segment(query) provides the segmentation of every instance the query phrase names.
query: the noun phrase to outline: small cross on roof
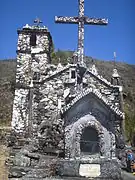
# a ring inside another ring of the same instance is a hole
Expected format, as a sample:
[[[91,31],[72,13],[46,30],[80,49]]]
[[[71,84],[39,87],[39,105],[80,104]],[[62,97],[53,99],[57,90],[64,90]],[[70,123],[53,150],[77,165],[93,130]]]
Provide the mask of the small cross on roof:
[[[38,18],[37,17],[34,21],[34,23],[37,27],[38,26],[42,23],[44,23]]]

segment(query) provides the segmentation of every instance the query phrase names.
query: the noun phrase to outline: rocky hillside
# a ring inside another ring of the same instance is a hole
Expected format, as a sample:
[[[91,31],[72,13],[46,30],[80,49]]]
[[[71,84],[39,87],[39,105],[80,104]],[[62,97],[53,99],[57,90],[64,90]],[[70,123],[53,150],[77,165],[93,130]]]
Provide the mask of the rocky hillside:
[[[0,63],[0,124],[3,125],[9,125],[11,121],[11,116],[13,100],[15,84],[16,61],[17,60],[1,60]],[[134,136],[135,132],[135,65],[130,65],[123,63],[116,63],[116,67],[121,77],[121,81],[123,85],[124,93],[125,110],[126,114],[126,133],[128,138],[132,140],[134,144],[135,138]],[[100,74],[104,77],[110,81],[112,73],[112,71],[114,67],[114,63],[112,62],[102,61],[94,59],[90,57],[86,57],[85,59],[87,63],[87,66],[92,66],[90,65],[95,64]],[[67,57],[72,57],[73,52],[69,51],[62,51],[58,50],[57,52],[52,54],[53,63],[56,64],[59,62],[63,63],[61,64],[66,64],[71,59]]]
[[[0,63],[0,123],[1,125],[5,125],[9,124],[11,120],[11,116],[13,100],[14,93],[15,81],[16,63],[16,61],[14,60],[1,60]]]

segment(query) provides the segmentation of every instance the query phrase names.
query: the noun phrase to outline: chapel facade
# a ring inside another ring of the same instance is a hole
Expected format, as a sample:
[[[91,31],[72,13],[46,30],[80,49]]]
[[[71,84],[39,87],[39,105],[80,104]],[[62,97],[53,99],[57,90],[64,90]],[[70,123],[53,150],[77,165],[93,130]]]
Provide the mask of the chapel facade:
[[[27,139],[30,138],[36,143],[38,153],[59,156],[63,158],[65,163],[73,161],[82,162],[87,161],[87,164],[91,162],[101,165],[100,176],[104,175],[104,170],[109,160],[110,163],[117,162],[117,150],[124,147],[123,136],[123,128],[124,114],[122,106],[122,87],[118,84],[112,84],[99,75],[95,65],[90,66],[92,67],[80,66],[76,61],[76,54],[73,55],[72,63],[68,63],[66,66],[62,66],[60,63],[56,66],[51,63],[52,38],[50,33],[45,26],[31,26],[27,25],[18,31],[17,61],[16,82],[16,87],[13,107],[12,124],[12,129],[18,136],[22,136]],[[63,170],[62,173],[68,173]]]

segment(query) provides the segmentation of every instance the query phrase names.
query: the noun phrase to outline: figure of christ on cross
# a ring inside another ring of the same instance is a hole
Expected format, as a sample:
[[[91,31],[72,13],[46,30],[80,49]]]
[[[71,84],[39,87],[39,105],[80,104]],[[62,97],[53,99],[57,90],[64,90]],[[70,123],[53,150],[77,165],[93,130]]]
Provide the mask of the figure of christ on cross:
[[[108,20],[99,18],[89,18],[85,16],[84,15],[84,0],[78,0],[79,4],[79,13],[78,17],[67,17],[59,16],[55,16],[55,22],[58,23],[65,23],[74,24],[78,24],[78,51],[77,49],[78,53],[78,63],[80,66],[84,66],[84,26],[85,24],[94,25],[106,25],[108,24]]]

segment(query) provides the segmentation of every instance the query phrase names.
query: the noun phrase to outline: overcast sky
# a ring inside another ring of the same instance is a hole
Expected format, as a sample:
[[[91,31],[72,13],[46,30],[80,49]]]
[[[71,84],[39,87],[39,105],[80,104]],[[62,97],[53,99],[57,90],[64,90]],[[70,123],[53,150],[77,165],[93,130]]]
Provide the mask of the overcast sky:
[[[37,17],[41,18],[43,22],[49,29],[52,35],[55,46],[56,49],[67,50],[76,50],[77,46],[77,25],[65,24],[55,24],[54,19],[54,15],[73,16],[78,16],[78,0],[1,0],[0,7],[1,22],[0,31],[0,59],[11,58],[16,57],[17,33],[17,29],[22,27],[27,23],[31,25],[33,24],[33,20]],[[105,60],[113,60],[113,52],[116,51],[117,57],[117,61],[128,62],[126,63],[135,64],[135,0],[85,0],[85,15],[91,17],[104,18],[108,18],[109,22],[108,26],[85,26],[85,55],[91,56],[98,59]]]

